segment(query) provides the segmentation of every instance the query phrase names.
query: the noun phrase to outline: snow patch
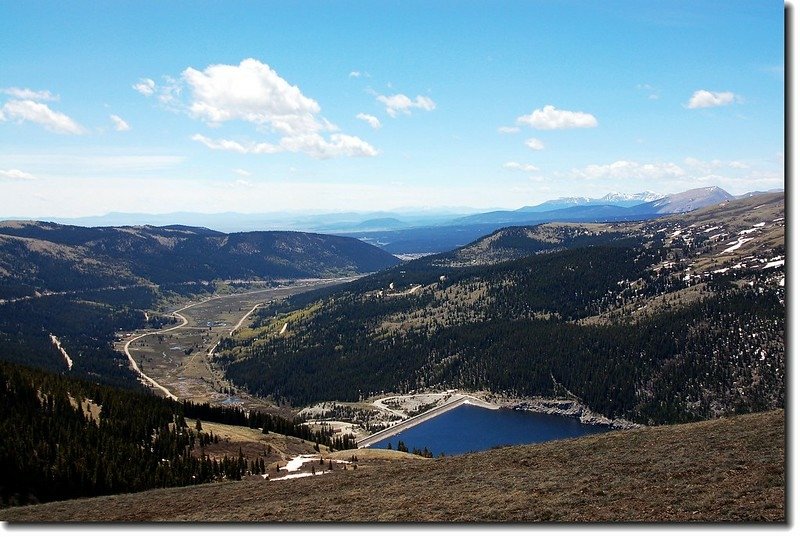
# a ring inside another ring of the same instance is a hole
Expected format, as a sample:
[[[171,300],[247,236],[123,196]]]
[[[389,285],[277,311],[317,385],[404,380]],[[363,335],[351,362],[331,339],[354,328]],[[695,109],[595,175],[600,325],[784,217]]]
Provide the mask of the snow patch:
[[[63,347],[59,339],[54,335],[50,334],[51,341],[61,353],[65,359],[68,369],[71,370],[73,365],[73,361],[66,351]]]
[[[749,241],[753,240],[753,238],[741,238],[735,243],[731,243],[734,245],[732,245],[728,248],[722,251],[722,253],[729,253],[734,251],[738,249],[744,244]]]
[[[782,266],[785,264],[785,259],[780,259],[782,260],[772,261],[764,265],[763,269],[767,269]]]

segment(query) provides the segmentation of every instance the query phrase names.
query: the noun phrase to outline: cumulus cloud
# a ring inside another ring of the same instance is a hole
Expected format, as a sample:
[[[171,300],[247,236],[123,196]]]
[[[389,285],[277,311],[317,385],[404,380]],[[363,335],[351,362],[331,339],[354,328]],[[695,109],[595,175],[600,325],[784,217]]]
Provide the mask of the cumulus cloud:
[[[58,101],[60,97],[46,90],[37,91],[26,88],[8,87],[10,88],[4,88],[0,91],[17,99],[39,101]]]
[[[60,112],[54,111],[46,104],[33,101],[25,98],[25,100],[11,100],[5,103],[0,110],[0,120],[5,121],[31,122],[41,125],[48,130],[52,132],[70,134],[83,134],[85,129],[68,116]]]
[[[376,117],[368,114],[362,113],[356,114],[356,118],[366,122],[374,129],[377,129],[381,127],[380,120]]]
[[[214,128],[228,122],[242,122],[253,125],[258,132],[270,132],[278,135],[276,140],[260,142],[214,139],[197,133],[191,138],[211,149],[229,151],[245,154],[273,154],[285,152],[301,152],[320,159],[341,156],[373,156],[379,153],[368,143],[356,137],[340,133],[338,127],[322,116],[320,105],[313,99],[303,94],[298,86],[290,84],[268,65],[249,57],[237,65],[219,64],[211,65],[202,70],[189,67],[182,72],[180,79],[164,76],[165,83],[158,85],[151,79],[145,78],[132,87],[145,96],[157,95],[159,101],[165,108],[184,113]],[[377,118],[365,115],[356,116],[376,128]],[[369,75],[354,71],[359,77]]]
[[[132,87],[133,89],[141,94],[146,96],[150,96],[154,94],[156,90],[156,85],[154,80],[147,78],[141,78],[138,83],[134,84]]]
[[[406,114],[410,114],[412,109],[416,108],[426,111],[433,111],[436,107],[436,103],[428,97],[419,95],[413,100],[404,94],[396,94],[388,96],[382,95],[377,95],[376,99],[380,102],[385,105],[387,114],[394,118],[400,113]]]
[[[525,145],[529,148],[535,151],[539,151],[544,149],[544,143],[540,140],[536,138],[531,138],[525,141]]]
[[[729,105],[742,98],[731,92],[713,92],[705,90],[696,90],[688,102],[685,106],[690,109],[724,106]]]
[[[235,171],[233,172],[242,177],[248,177],[252,175],[249,171],[240,168],[236,168],[232,170]]]
[[[115,130],[121,132],[130,130],[129,124],[119,116],[113,114],[109,116],[112,121],[114,125]]]
[[[601,179],[629,179],[642,180],[671,179],[683,177],[687,174],[681,167],[673,163],[647,163],[643,164],[633,161],[620,160],[609,164],[593,164],[580,169],[573,169],[572,175],[580,178],[596,180]]]
[[[519,116],[517,119],[517,124],[527,125],[539,130],[547,130],[596,127],[598,123],[596,118],[591,114],[578,111],[574,111],[560,110],[551,105],[547,105],[542,108],[534,110],[531,114]]]
[[[4,179],[19,180],[32,180],[37,178],[34,175],[17,169],[13,169],[5,170],[0,169],[0,178]]]
[[[288,135],[322,131],[328,126],[316,117],[321,108],[316,101],[303,95],[298,87],[290,84],[267,65],[253,59],[245,59],[238,65],[211,65],[202,72],[190,67],[183,72],[183,79],[190,87],[193,100],[189,108],[191,115],[197,118],[214,124],[235,120],[241,120],[260,125],[266,125],[278,132]]]
[[[245,59],[238,65],[213,64],[202,71],[189,67],[182,74],[182,80],[190,89],[191,101],[186,108],[187,114],[212,126],[232,121],[242,121],[279,134],[280,138],[277,142],[244,143],[225,139],[214,140],[199,134],[191,138],[212,149],[225,150],[243,153],[270,154],[285,152],[301,152],[320,159],[342,156],[375,156],[378,152],[370,144],[356,137],[339,133],[336,126],[320,115],[321,107],[315,100],[304,95],[297,86],[290,84],[268,65],[254,59]]]
[[[539,171],[539,168],[531,164],[520,163],[513,161],[504,163],[502,167],[506,169],[522,171],[530,173]]]
[[[502,126],[497,129],[499,133],[504,134],[511,134],[520,132],[521,129],[519,127],[511,126]]]

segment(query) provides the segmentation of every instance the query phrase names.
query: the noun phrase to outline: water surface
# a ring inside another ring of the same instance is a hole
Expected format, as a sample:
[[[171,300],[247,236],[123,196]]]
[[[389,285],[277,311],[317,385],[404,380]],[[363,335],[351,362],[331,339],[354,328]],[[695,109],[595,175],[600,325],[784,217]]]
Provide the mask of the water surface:
[[[443,453],[447,455],[455,455],[473,451],[483,451],[497,446],[539,443],[558,439],[571,438],[610,431],[610,427],[582,424],[578,419],[559,415],[552,415],[506,409],[492,410],[472,405],[465,404],[395,435],[371,447],[386,448],[389,442],[394,450],[401,440],[409,450],[427,448],[435,457]]]

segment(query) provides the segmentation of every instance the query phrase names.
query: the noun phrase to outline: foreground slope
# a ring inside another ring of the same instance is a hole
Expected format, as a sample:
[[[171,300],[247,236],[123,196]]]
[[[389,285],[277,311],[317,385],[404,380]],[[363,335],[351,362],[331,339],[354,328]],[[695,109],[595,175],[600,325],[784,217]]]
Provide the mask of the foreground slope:
[[[785,428],[783,410],[689,424],[617,432],[543,444],[500,448],[485,452],[441,459],[407,460],[386,464],[361,464],[354,470],[285,481],[242,481],[56,503],[0,511],[0,520],[13,521],[340,521],[785,521]]]

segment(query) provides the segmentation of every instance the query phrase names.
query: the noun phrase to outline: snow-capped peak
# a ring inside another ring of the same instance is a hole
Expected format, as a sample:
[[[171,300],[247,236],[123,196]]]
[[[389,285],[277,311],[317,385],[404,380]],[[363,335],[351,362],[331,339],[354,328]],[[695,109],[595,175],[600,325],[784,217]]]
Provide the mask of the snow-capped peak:
[[[634,201],[651,202],[662,198],[665,196],[648,190],[641,193],[629,194],[614,192],[608,194],[601,199],[605,201],[614,202]]]

